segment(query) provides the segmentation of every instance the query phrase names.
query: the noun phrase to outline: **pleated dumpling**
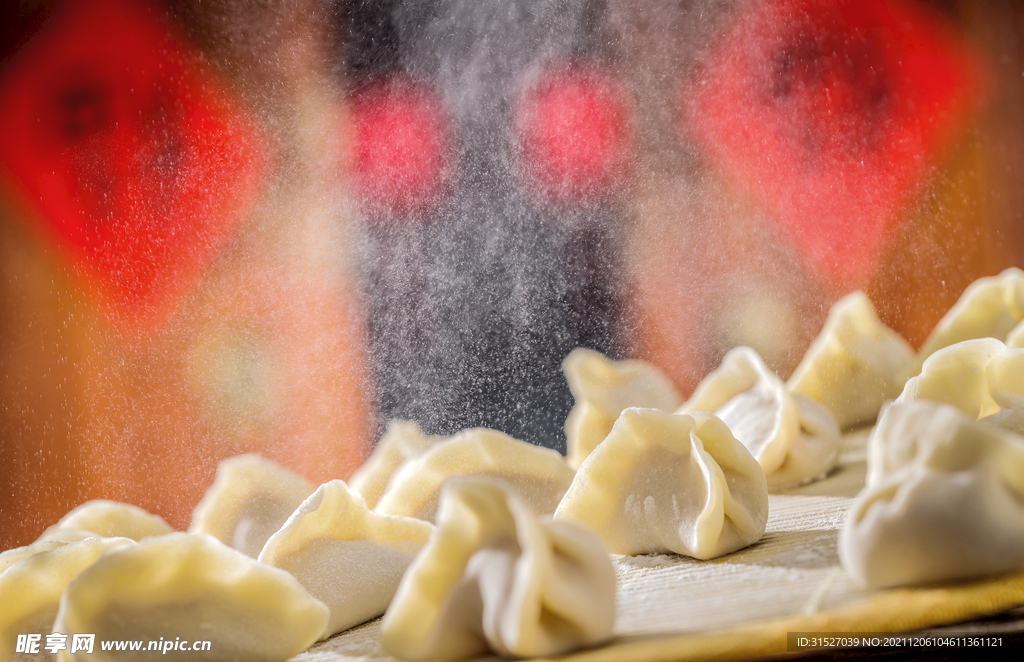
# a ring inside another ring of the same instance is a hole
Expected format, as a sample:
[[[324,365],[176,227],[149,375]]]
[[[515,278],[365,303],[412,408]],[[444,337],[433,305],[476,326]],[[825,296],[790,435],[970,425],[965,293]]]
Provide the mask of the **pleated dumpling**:
[[[105,554],[67,586],[53,629],[63,633],[94,633],[97,640],[156,640],[209,641],[211,659],[282,662],[306,649],[320,637],[328,621],[328,608],[313,597],[287,572],[264,565],[208,535],[176,533],[149,539]],[[123,652],[102,653],[98,651],[67,656],[82,662],[121,659]]]
[[[71,542],[78,542],[76,541],[67,541],[51,540],[38,540],[28,545],[8,549],[0,553],[0,574],[15,563],[43,551],[49,551],[63,546]]]
[[[107,538],[93,537],[79,542],[63,543],[55,541],[44,541],[19,549],[17,561],[9,565],[0,575],[0,660],[14,659],[14,649],[17,635],[29,633],[49,633],[54,625],[61,597],[68,585],[81,573],[98,561],[103,554],[109,550],[135,544],[127,538]]]
[[[163,519],[140,508],[129,504],[105,500],[93,500],[76,507],[43,533],[39,540],[59,540],[70,541],[75,538],[81,539],[90,535],[101,537],[122,537],[137,541],[146,537],[166,534],[174,531]]]
[[[446,484],[440,507],[437,531],[406,573],[382,623],[381,642],[386,652],[406,660],[452,660],[479,656],[491,651],[504,656],[529,657],[558,655],[574,649],[597,644],[611,637],[615,605],[615,574],[609,555],[597,536],[577,524],[539,519],[522,498],[507,488],[484,478],[456,479]]]
[[[915,356],[912,347],[898,334],[880,321],[871,302],[863,292],[854,292],[833,305],[824,327],[787,383],[790,392],[803,395],[825,405],[832,413],[841,429],[874,422],[884,401],[896,398],[904,387],[906,370],[914,361]]]
[[[518,440],[501,432],[482,428],[464,430],[447,440],[433,445],[428,451],[405,464],[395,476],[376,507],[377,512],[434,521],[441,489],[447,479],[454,476],[486,476],[501,480],[515,491],[538,513],[551,514],[573,479],[573,472],[558,452]]]
[[[370,511],[359,494],[349,489],[343,481],[335,480],[320,486],[267,542],[259,558],[260,562],[288,571],[315,597],[330,608],[330,618],[323,638],[383,614],[394,595],[403,574],[415,555],[427,541],[434,528],[428,523],[417,519],[385,515]]]
[[[957,343],[939,350],[924,361],[920,374],[908,380],[896,402],[900,403],[923,399],[955,406],[963,412],[976,419],[996,413],[1001,408],[990,396],[986,373],[987,366],[994,358],[1003,354],[1008,349],[1001,341],[990,338],[980,338]]]
[[[1017,268],[1009,268],[997,276],[982,278],[971,284],[964,292],[958,301],[939,322],[921,348],[918,360],[922,362],[938,350],[962,341],[987,337],[1004,340],[1024,318],[1024,272]]]
[[[577,468],[596,446],[607,436],[619,415],[625,409],[631,407],[653,408],[668,412],[674,411],[683,401],[670,381],[653,365],[640,360],[613,360],[594,350],[577,347],[563,360],[562,368],[576,402],[566,421],[565,428],[567,439],[567,461],[571,467]]]
[[[961,342],[939,350],[925,361],[920,374],[909,380],[896,402],[900,403],[921,400],[928,400],[954,406],[970,417],[1020,433],[1024,432],[1024,349],[1006,346],[997,339],[985,338]]]
[[[218,467],[216,479],[194,511],[189,532],[208,534],[253,558],[258,557],[265,543],[313,491],[312,487],[301,477],[274,463],[253,454],[232,457],[222,461]]]
[[[854,501],[839,537],[840,558],[846,571],[861,582],[878,588],[964,579],[1024,569],[1024,438],[998,427],[979,424],[954,407],[924,400],[894,404],[885,411],[872,435],[867,486]]]
[[[719,367],[703,379],[692,396],[678,411],[682,413],[704,411],[713,413],[727,425],[734,435],[755,457],[765,473],[770,491],[778,491],[824,477],[836,465],[841,441],[840,429],[830,411],[822,405],[804,396],[790,394],[785,385],[764,363],[755,351],[746,347],[737,347],[727,353]]]
[[[348,484],[350,488],[361,494],[369,508],[374,508],[385,491],[393,475],[403,463],[421,454],[443,438],[424,434],[415,422],[395,419],[389,422],[385,433],[376,445],[372,454],[353,475]]]
[[[670,414],[651,409],[625,409],[608,436],[580,467],[570,488],[555,513],[555,520],[575,520],[598,532],[612,553],[631,555],[671,552],[706,560],[726,554],[759,541],[765,530],[768,513],[768,492],[764,473],[755,459],[721,420],[708,413]]]

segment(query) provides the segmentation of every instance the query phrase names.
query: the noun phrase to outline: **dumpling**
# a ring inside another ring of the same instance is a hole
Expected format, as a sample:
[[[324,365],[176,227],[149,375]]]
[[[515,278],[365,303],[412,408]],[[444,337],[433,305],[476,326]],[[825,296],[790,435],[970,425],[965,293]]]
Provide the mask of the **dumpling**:
[[[307,648],[319,638],[328,621],[328,608],[313,597],[287,572],[261,564],[208,535],[176,533],[149,538],[129,547],[109,552],[80,574],[66,589],[54,626],[55,632],[94,633],[97,640],[210,641],[211,659],[227,660],[284,661]],[[121,659],[124,652],[103,653],[98,650],[67,657],[82,662]]]
[[[301,477],[274,463],[252,454],[231,457],[219,464],[215,481],[194,510],[189,533],[206,533],[253,558],[258,557],[267,539],[278,530],[295,510],[313,491],[312,487]]]
[[[919,362],[924,360],[940,349],[965,340],[989,337],[1004,340],[1024,318],[1024,272],[1017,268],[1009,268],[997,276],[978,279],[968,287],[958,301],[939,322],[922,347],[919,356]]]
[[[759,541],[765,530],[768,513],[767,482],[759,464],[722,421],[709,413],[667,414],[658,410],[633,408],[624,410],[608,437],[584,462],[554,515],[557,521],[574,520],[598,532],[612,553],[630,555],[671,552],[706,560],[726,554]]]
[[[905,382],[904,374],[915,359],[914,350],[901,336],[880,322],[870,299],[862,292],[854,292],[833,305],[824,327],[787,383],[790,392],[808,397],[827,406],[842,429],[875,421],[883,403],[898,396]]]
[[[316,598],[329,607],[330,618],[323,638],[383,614],[391,600],[406,568],[431,535],[434,526],[421,520],[379,514],[368,510],[361,496],[348,488],[342,480],[335,480],[320,486],[267,542],[259,558],[260,562],[288,571]]]
[[[961,579],[1024,569],[1024,438],[996,427],[979,424],[952,406],[923,401],[895,403],[885,411],[869,443],[872,447],[867,485],[855,500],[839,537],[840,558],[846,571],[861,582],[873,587],[889,587]]]
[[[140,508],[129,504],[105,500],[93,500],[76,507],[43,533],[39,540],[62,540],[66,542],[81,539],[89,534],[102,537],[122,537],[137,541],[145,537],[167,534],[174,531],[163,519]]]
[[[682,413],[704,411],[713,413],[727,425],[733,434],[756,458],[767,477],[768,489],[774,492],[809,482],[825,476],[836,465],[841,441],[840,429],[829,410],[807,397],[790,394],[781,380],[766,366],[755,351],[747,347],[737,347],[728,352],[719,367],[702,380],[692,396],[678,411]]]
[[[909,402],[923,399],[955,406],[971,418],[1024,435],[1024,349],[1006,346],[997,339],[984,338],[961,342],[939,350],[926,360],[919,375],[909,380],[896,402]]]
[[[66,544],[49,541],[38,542],[20,550],[33,552],[13,563],[0,574],[0,647],[0,660],[11,660],[14,656],[14,648],[18,633],[49,633],[54,624],[62,594],[70,582],[99,559],[106,551],[135,544],[127,538],[94,538]]]
[[[563,360],[562,368],[576,402],[567,419],[565,426],[567,441],[567,462],[575,469],[609,433],[620,413],[628,407],[653,408],[668,412],[674,411],[682,403],[682,399],[670,381],[653,365],[640,360],[613,361],[595,350],[576,348]]]
[[[508,488],[484,478],[456,479],[446,484],[436,533],[407,571],[382,623],[381,640],[385,652],[407,660],[454,660],[482,655],[490,650],[504,656],[528,657],[558,655],[577,648],[598,644],[611,637],[615,604],[615,573],[609,556],[597,535],[575,524],[538,519],[526,502]]]
[[[498,478],[510,486],[538,513],[551,514],[572,481],[573,472],[558,452],[521,441],[497,431],[474,427],[433,446],[425,453],[409,462],[396,474],[376,507],[377,512],[434,521],[442,484],[450,477],[474,475]]]
[[[1000,341],[992,338],[981,338],[961,342],[938,350],[925,361],[919,375],[910,379],[895,402],[900,403],[923,399],[951,405],[975,419],[981,418],[998,412],[1000,407],[990,396],[987,378],[987,367],[994,358],[1006,352],[1008,348]]]
[[[0,573],[15,563],[43,551],[49,551],[63,546],[73,541],[38,540],[28,545],[9,549],[0,553]],[[94,535],[90,537],[99,537]]]
[[[388,423],[386,431],[377,444],[372,454],[349,481],[349,487],[362,495],[368,508],[374,508],[385,491],[396,470],[406,461],[421,454],[443,438],[425,435],[415,422],[403,420],[393,420]]]

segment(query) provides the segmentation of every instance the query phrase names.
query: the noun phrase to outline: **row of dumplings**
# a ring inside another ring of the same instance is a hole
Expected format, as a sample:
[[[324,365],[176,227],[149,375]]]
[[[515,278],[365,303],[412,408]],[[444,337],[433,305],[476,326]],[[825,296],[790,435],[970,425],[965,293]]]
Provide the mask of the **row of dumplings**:
[[[195,511],[189,533],[173,533],[162,520],[130,505],[99,501],[81,505],[44,533],[35,544],[0,554],[0,597],[14,605],[0,621],[0,645],[7,645],[20,632],[93,632],[101,639],[211,638],[215,658],[284,659],[317,641],[386,612],[381,638],[386,651],[407,659],[453,659],[491,652],[515,656],[553,655],[609,639],[614,621],[615,577],[608,550],[622,554],[676,552],[705,559],[734,551],[761,538],[767,518],[767,481],[759,464],[719,418],[706,413],[670,414],[654,409],[628,408],[577,472],[557,452],[529,444],[492,430],[471,429],[449,438],[428,437],[413,423],[393,421],[372,457],[348,484],[336,479],[314,490],[299,477],[255,456],[234,457],[220,465],[217,479]],[[35,583],[50,586],[29,600],[16,587]]]
[[[851,574],[869,584],[886,586],[985,574],[1020,567],[1024,538],[1024,440],[1020,439],[1024,357],[1013,345],[1024,340],[1024,273],[1014,270],[972,285],[918,354],[879,321],[867,297],[856,293],[839,302],[794,375],[783,383],[750,348],[734,348],[686,402],[656,369],[642,361],[613,361],[592,350],[576,349],[562,364],[577,403],[566,422],[568,458],[491,430],[472,429],[446,439],[423,434],[413,422],[393,421],[373,454],[348,484],[334,480],[315,489],[288,471],[250,455],[227,460],[195,513],[189,533],[173,533],[162,520],[131,506],[94,501],[71,512],[33,544],[0,554],[0,601],[8,607],[0,618],[0,660],[11,659],[10,644],[22,632],[95,632],[100,639],[212,638],[214,658],[283,660],[325,637],[385,613],[381,638],[386,651],[407,659],[455,659],[492,651],[511,656],[552,655],[605,641],[613,632],[615,579],[608,554],[677,553],[708,560],[759,541],[768,516],[768,494],[824,477],[837,462],[841,430],[872,422],[892,398],[870,440],[868,484],[855,503],[840,539],[841,560]]]
[[[970,579],[1024,569],[1024,348],[1024,272],[1011,268],[998,276],[975,281],[937,326],[905,373],[908,377],[895,400],[885,407],[868,440],[866,485],[854,502],[839,538],[840,559],[848,574],[873,587],[891,587]]]
[[[599,537],[581,525],[538,517],[520,493],[497,480],[468,477],[447,481],[435,507],[438,526],[422,519],[378,513],[368,508],[362,496],[337,479],[312,490],[302,479],[256,456],[242,456],[222,462],[215,482],[196,510],[189,533],[174,532],[162,519],[131,505],[96,500],[77,507],[30,545],[0,553],[0,661],[14,660],[13,644],[19,634],[38,632],[94,633],[97,640],[207,640],[212,644],[204,659],[286,660],[321,639],[388,612],[382,639],[387,651],[408,659],[460,659],[493,651],[512,656],[549,655],[608,640],[614,620],[615,577],[610,558]],[[106,651],[75,652],[59,651],[60,660],[106,659]]]
[[[569,355],[564,367],[577,403],[566,424],[570,464],[584,469],[591,454],[599,451],[614,424],[631,417],[629,407],[648,407],[677,412],[711,411],[756,459],[767,477],[769,491],[780,491],[825,476],[837,461],[841,431],[878,421],[869,438],[866,486],[855,501],[840,536],[840,559],[847,572],[866,586],[887,587],[966,579],[1024,569],[1024,383],[1024,271],[1014,268],[972,284],[916,353],[900,336],[880,322],[868,297],[854,292],[833,306],[824,328],[788,381],[781,381],[750,348],[739,347],[726,354],[719,368],[706,377],[685,404],[655,368],[640,361],[614,362],[586,349]]]

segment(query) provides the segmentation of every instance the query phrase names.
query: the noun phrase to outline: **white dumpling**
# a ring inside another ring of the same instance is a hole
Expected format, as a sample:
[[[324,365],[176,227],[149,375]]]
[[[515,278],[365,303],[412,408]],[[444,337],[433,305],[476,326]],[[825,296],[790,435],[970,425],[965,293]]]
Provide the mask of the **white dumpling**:
[[[892,404],[885,412],[872,436],[867,486],[855,499],[839,537],[840,558],[846,571],[861,582],[873,587],[888,587],[963,579],[1024,569],[1024,438],[996,427],[979,424],[952,406],[923,401]]]
[[[668,412],[674,411],[682,403],[682,399],[670,381],[652,364],[639,360],[613,360],[594,350],[577,347],[563,360],[562,368],[576,402],[566,421],[565,428],[567,439],[567,463],[577,469],[593,449],[607,436],[619,415],[625,409],[631,407],[653,408]]]
[[[328,606],[331,616],[321,639],[383,614],[391,600],[406,568],[431,535],[434,526],[421,520],[380,514],[370,511],[359,494],[349,489],[343,481],[335,480],[320,486],[267,542],[259,558],[260,562],[288,571],[316,598]]]
[[[841,441],[840,429],[830,411],[822,405],[804,396],[790,394],[785,385],[774,372],[767,368],[758,354],[748,347],[737,347],[727,353],[719,367],[703,379],[692,396],[677,412],[682,413],[704,411],[713,413],[727,425],[733,434],[755,457],[765,473],[770,491],[779,491],[824,477],[836,465]]]
[[[981,338],[961,342],[939,350],[923,362],[920,374],[908,380],[902,392],[895,402],[901,403],[916,400],[929,400],[954,406],[975,419],[998,412],[1000,407],[990,398],[986,375],[986,367],[993,358],[1003,353],[1007,348],[1001,341],[990,338]]]
[[[210,659],[223,660],[284,661],[307,648],[319,638],[328,621],[328,608],[313,597],[288,572],[264,565],[208,535],[176,533],[150,538],[131,546],[107,553],[78,576],[66,589],[53,629],[65,633],[94,633],[97,640],[210,640]],[[80,653],[69,659],[97,662],[124,658],[124,652],[103,653],[96,648],[92,654]]]
[[[765,530],[768,513],[768,492],[764,472],[749,451],[737,440],[723,422],[709,413],[667,414],[658,410],[631,408],[623,412],[607,438],[580,467],[571,486],[555,513],[555,520],[576,520],[600,534],[612,553],[630,555],[672,552],[700,559],[708,559],[727,554],[760,540]]]
[[[61,540],[68,542],[85,537],[89,534],[101,537],[122,537],[137,541],[145,537],[168,534],[174,530],[163,519],[140,508],[129,504],[105,500],[93,500],[76,507],[43,533],[39,540]]]
[[[86,569],[96,563],[106,551],[135,544],[127,538],[106,538],[94,537],[82,541],[64,544],[53,541],[41,541],[20,550],[26,554],[0,573],[0,660],[11,660],[14,656],[14,645],[19,634],[34,633],[49,633],[54,624],[62,594],[70,582]]]
[[[985,369],[986,384],[989,398],[1000,408],[998,412],[979,418],[980,422],[999,426],[1024,436],[1024,348],[1008,347],[990,360]]]
[[[987,337],[1004,340],[1024,318],[1024,272],[1017,268],[1009,268],[997,276],[982,278],[971,284],[964,292],[958,301],[939,322],[922,347],[919,356],[919,362],[924,360],[940,349],[962,341]]]
[[[905,381],[904,376],[915,358],[913,349],[901,336],[880,321],[870,300],[863,292],[854,292],[833,305],[824,327],[787,383],[790,392],[803,395],[823,404],[830,410],[841,428],[848,428],[875,421],[883,402],[898,397]]]
[[[49,540],[38,540],[28,545],[9,549],[0,553],[0,573],[15,563],[43,551],[49,551],[63,546],[73,541]],[[88,537],[98,537],[100,536],[92,535]]]
[[[558,452],[518,440],[501,432],[482,428],[475,428],[461,432],[447,440],[436,444],[420,456],[406,463],[395,476],[376,507],[377,512],[434,521],[441,489],[447,479],[454,476],[487,476],[502,480],[519,494],[531,508],[542,514],[553,513],[572,480],[573,472]]]
[[[529,657],[558,655],[577,648],[598,644],[611,637],[615,605],[615,574],[609,555],[597,536],[576,524],[539,519],[519,495],[488,479],[455,479],[445,486],[436,533],[411,566],[382,622],[381,642],[386,652],[407,660],[451,660],[479,656],[491,651],[504,656]]]
[[[385,433],[376,445],[372,454],[353,475],[348,483],[349,487],[362,495],[368,508],[374,508],[385,491],[393,475],[404,462],[421,454],[444,437],[426,436],[415,422],[403,420],[393,420],[388,423]]]
[[[266,541],[278,530],[301,503],[313,492],[313,488],[301,477],[274,463],[252,454],[246,454],[223,460],[218,467],[216,479],[194,511],[189,532],[208,534],[253,558],[258,557]]]
[[[1015,326],[1007,335],[1005,343],[1011,347],[1019,348],[1024,347],[1024,320]]]
[[[909,380],[896,402],[900,403],[921,400],[929,400],[954,406],[974,419],[981,420],[1018,432],[1024,431],[1024,349],[1009,347],[996,339],[984,338],[961,342],[939,350],[925,361],[920,374]]]

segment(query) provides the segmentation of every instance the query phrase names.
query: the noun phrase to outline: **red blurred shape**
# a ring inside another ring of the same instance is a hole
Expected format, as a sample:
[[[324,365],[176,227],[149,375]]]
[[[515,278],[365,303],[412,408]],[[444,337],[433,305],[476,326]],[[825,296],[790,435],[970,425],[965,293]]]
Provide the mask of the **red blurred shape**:
[[[357,93],[354,101],[355,171],[356,189],[361,203],[372,214],[407,214],[425,211],[437,203],[446,183],[449,161],[449,140],[446,116],[440,100],[434,90],[425,84],[405,78],[397,77],[368,84]]]
[[[754,4],[727,33],[696,86],[691,89],[688,120],[695,136],[726,170],[759,197],[808,258],[825,284],[839,289],[865,287],[887,242],[907,216],[907,205],[922,192],[932,168],[980,105],[983,74],[977,54],[925,9],[899,0],[785,0],[768,4]]]
[[[83,0],[62,5],[4,71],[0,83],[0,167],[18,195],[38,217],[46,231],[103,306],[115,328],[130,335],[153,331],[167,318],[177,302],[232,233],[259,186],[263,170],[262,144],[251,122],[184,45],[155,14],[155,7],[129,0]]]
[[[633,152],[633,115],[628,96],[617,79],[608,71],[597,66],[573,65],[543,72],[526,90],[519,102],[516,118],[525,175],[532,189],[545,198],[564,204],[585,203],[602,199],[613,192],[623,179]]]

